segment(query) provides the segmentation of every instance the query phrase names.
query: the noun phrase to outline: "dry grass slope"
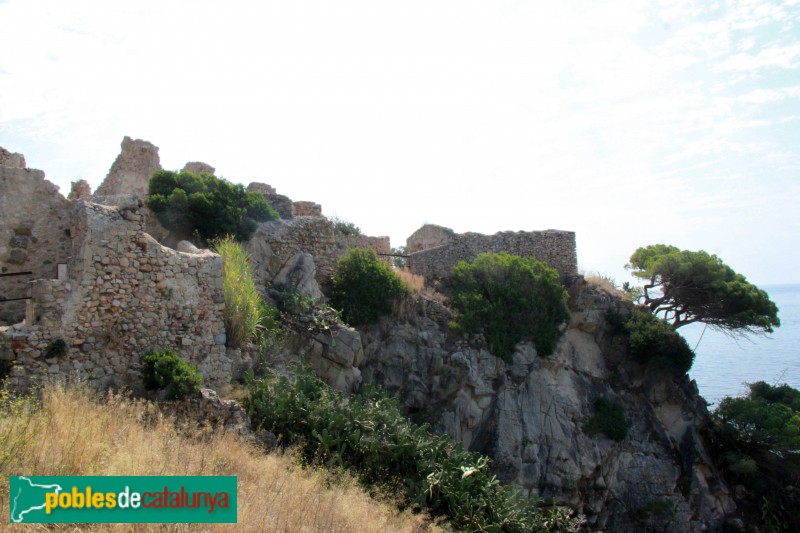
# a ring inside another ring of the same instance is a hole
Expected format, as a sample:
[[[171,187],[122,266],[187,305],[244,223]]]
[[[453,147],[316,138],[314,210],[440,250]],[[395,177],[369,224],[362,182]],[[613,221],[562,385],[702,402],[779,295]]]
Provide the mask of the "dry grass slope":
[[[42,525],[16,525],[14,531],[238,531],[347,532],[428,531],[436,529],[422,517],[399,512],[391,506],[374,501],[353,482],[348,480],[332,482],[328,474],[300,469],[289,455],[266,454],[238,437],[219,433],[198,434],[190,438],[170,421],[160,416],[152,405],[115,395],[100,398],[86,390],[54,386],[45,389],[40,408],[33,409],[0,393],[0,523],[9,524],[9,475],[238,475],[238,524],[223,525],[201,524],[188,525],[124,524],[46,526]]]

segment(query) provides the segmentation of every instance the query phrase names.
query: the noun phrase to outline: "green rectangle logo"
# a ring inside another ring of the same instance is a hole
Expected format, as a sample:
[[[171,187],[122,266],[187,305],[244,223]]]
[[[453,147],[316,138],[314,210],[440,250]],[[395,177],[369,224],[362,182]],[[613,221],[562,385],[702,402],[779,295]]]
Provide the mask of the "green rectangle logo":
[[[237,476],[11,476],[10,481],[10,523],[237,523]]]

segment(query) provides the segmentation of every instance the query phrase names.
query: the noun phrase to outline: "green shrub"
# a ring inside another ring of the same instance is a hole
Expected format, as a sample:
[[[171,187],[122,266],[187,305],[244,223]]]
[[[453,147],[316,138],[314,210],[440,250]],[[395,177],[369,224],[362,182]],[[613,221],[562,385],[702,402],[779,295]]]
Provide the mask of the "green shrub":
[[[44,355],[45,359],[56,358],[61,358],[65,356],[67,352],[67,347],[66,342],[62,339],[56,339],[49,344],[45,349]]]
[[[408,289],[396,273],[386,264],[380,261],[373,250],[351,249],[339,259],[334,275],[331,296],[331,306],[342,311],[342,317],[349,325],[361,325],[375,323],[383,315],[390,314],[394,302],[402,298],[408,293]]]
[[[566,531],[577,526],[565,512],[557,509],[546,511],[537,508],[534,503],[502,485],[489,471],[489,458],[467,451],[446,437],[434,435],[427,426],[413,424],[401,414],[398,401],[373,388],[365,388],[358,394],[349,398],[331,389],[306,369],[298,369],[293,377],[283,376],[262,381],[250,381],[248,398],[245,403],[254,426],[276,432],[283,444],[298,449],[304,462],[349,470],[365,485],[379,487],[403,495],[403,506],[417,505],[435,515],[447,515],[458,530],[473,531]]]
[[[201,389],[202,377],[196,367],[183,359],[173,350],[169,348],[162,349],[148,352],[143,358],[142,376],[146,390],[166,389],[168,399],[182,399],[191,394],[195,394]]]
[[[583,427],[583,431],[591,436],[602,433],[611,439],[619,442],[625,439],[628,427],[622,407],[618,404],[610,402],[604,399],[599,399],[595,404],[595,413]]]
[[[508,362],[517,343],[526,339],[532,340],[538,353],[543,356],[550,355],[554,350],[561,335],[560,326],[569,319],[566,289],[559,283],[557,272],[536,259],[519,257],[505,253],[495,254],[486,253],[478,256],[471,264],[463,261],[452,268],[450,281],[453,291],[452,302],[458,314],[454,324],[460,330],[484,334],[493,353]]]
[[[800,516],[792,511],[800,506],[800,491],[795,488],[800,477],[800,397],[800,391],[787,385],[773,386],[764,382],[750,383],[750,393],[744,397],[728,397],[723,399],[712,413],[711,436],[710,440],[717,462],[730,486],[741,485],[746,489],[737,500],[737,507],[746,523],[758,526],[760,531],[800,531]]]
[[[686,374],[692,366],[695,354],[688,345],[685,339],[672,328],[669,323],[643,310],[635,309],[626,323],[626,328],[630,336],[628,342],[629,354],[636,360],[653,368],[657,368],[680,375]]]
[[[249,255],[242,245],[231,236],[214,241],[214,250],[222,257],[223,273],[223,288],[225,307],[223,316],[228,346],[242,347],[248,342],[255,342],[261,344],[269,340],[277,329],[277,311],[264,301],[257,290],[249,260]]]
[[[234,184],[206,173],[196,174],[185,172],[178,173],[164,170],[159,170],[150,179],[147,206],[154,211],[160,223],[166,228],[187,235],[197,234],[201,238],[208,241],[232,234],[239,242],[248,240],[256,228],[257,222],[281,218],[260,193],[247,191],[241,184]]]

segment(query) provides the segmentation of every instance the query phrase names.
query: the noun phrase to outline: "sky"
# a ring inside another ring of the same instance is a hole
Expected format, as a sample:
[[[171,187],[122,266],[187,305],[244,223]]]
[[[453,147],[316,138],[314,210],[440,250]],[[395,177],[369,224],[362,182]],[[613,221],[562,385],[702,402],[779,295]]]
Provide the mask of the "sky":
[[[369,235],[389,235],[395,247],[426,222],[462,231],[575,230],[580,269],[630,281],[624,265],[637,247],[660,243],[713,253],[756,284],[800,283],[800,1],[670,1],[377,0],[275,1],[88,1],[0,0],[0,146],[25,155],[29,167],[40,169],[67,194],[70,182],[84,177],[95,189],[109,170],[125,134],[157,145],[163,168],[179,170],[188,161],[203,161],[216,167],[217,175],[238,183],[265,182],[293,199],[320,202],[325,214],[352,221]]]

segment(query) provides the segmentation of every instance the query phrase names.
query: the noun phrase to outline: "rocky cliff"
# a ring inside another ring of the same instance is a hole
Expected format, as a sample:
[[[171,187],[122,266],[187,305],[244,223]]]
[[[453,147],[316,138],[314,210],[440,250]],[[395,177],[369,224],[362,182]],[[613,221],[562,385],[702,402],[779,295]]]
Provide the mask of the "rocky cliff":
[[[461,442],[467,448],[493,456],[497,477],[586,514],[591,530],[616,531],[660,530],[677,532],[719,530],[733,504],[726,487],[720,483],[701,436],[708,412],[694,385],[685,376],[677,379],[645,369],[626,359],[625,336],[616,333],[608,317],[630,313],[628,304],[575,276],[569,282],[572,318],[553,356],[538,357],[532,345],[522,342],[508,365],[488,352],[482,337],[456,335],[449,330],[450,313],[446,306],[424,293],[405,303],[398,316],[362,331],[365,355],[361,369],[364,379],[377,381],[403,399],[410,412]],[[589,435],[583,429],[600,399],[622,406],[628,428],[626,437],[618,443],[603,435]]]

